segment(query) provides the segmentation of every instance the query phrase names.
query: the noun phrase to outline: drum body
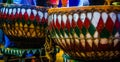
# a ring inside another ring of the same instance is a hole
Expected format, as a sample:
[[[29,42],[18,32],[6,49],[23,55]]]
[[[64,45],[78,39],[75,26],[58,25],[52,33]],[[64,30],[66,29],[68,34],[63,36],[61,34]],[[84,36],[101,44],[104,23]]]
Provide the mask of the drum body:
[[[3,6],[1,9],[1,14],[2,18],[1,16],[2,27],[5,34],[7,35],[11,42],[14,42],[12,43],[16,46],[13,47],[20,48],[40,48],[44,45],[45,41],[46,33],[47,29],[46,31],[47,23],[47,8],[40,7],[30,6],[26,6],[20,5],[22,6],[14,5],[10,5],[8,6]]]
[[[52,37],[59,46],[64,50],[66,54],[75,59],[93,60],[108,59],[112,59],[116,58],[120,56],[120,6],[87,6],[83,7],[79,7],[61,8],[57,8],[49,9],[48,14],[49,12],[48,21],[49,31],[51,35],[50,37]]]

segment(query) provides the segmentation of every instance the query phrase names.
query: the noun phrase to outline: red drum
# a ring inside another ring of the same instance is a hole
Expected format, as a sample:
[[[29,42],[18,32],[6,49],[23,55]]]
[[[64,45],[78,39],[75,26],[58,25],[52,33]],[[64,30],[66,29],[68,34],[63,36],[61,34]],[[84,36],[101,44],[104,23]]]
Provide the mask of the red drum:
[[[43,46],[45,42],[46,33],[47,29],[46,31],[47,23],[47,8],[41,7],[30,6],[26,6],[20,5],[22,6],[13,5],[9,5],[11,6],[5,6],[1,8],[2,22],[2,27],[4,32],[8,37],[10,40],[10,41],[14,42],[16,47],[21,48],[39,48]]]
[[[57,8],[49,9],[48,14],[49,12],[48,20],[49,25],[49,29],[51,36],[59,46],[64,50],[66,54],[75,59],[83,59],[87,60],[100,59],[112,59],[116,58],[120,56],[120,6],[86,6],[82,7],[78,7],[62,8]]]

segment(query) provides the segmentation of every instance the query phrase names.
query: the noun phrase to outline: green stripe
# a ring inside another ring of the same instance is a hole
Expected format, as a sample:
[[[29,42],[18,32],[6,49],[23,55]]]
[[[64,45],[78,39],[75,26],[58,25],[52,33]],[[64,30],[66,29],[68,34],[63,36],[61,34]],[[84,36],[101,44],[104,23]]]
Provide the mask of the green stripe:
[[[93,36],[94,36],[95,31],[96,31],[95,27],[91,24],[88,30],[92,37]]]
[[[109,38],[110,36],[110,34],[108,30],[104,28],[100,34],[100,37],[103,38]]]
[[[65,30],[65,34],[66,32],[67,36],[69,36],[69,32],[66,28]]]
[[[82,29],[82,33],[85,37],[86,36],[87,30],[83,25]]]
[[[60,33],[58,29],[56,27],[55,30],[58,36],[60,37]]]
[[[61,27],[60,32],[64,38],[64,31]]]
[[[80,37],[80,29],[78,27],[74,27],[76,28],[74,29],[78,37]]]
[[[70,28],[70,34],[73,35],[74,33],[74,32],[73,28]]]

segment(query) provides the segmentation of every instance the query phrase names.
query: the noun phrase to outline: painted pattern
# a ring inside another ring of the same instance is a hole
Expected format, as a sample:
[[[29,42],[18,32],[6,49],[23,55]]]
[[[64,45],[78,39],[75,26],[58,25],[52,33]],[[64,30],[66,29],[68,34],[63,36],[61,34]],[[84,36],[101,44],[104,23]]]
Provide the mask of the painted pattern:
[[[26,5],[27,6],[22,6],[13,5],[9,6],[5,6],[1,7],[1,20],[0,18],[2,25],[2,27],[4,32],[8,37],[10,40],[11,41],[15,43],[16,44],[15,47],[21,48],[25,47],[23,48],[36,48],[40,47],[39,48],[44,45],[45,41],[46,34],[47,30],[46,31],[48,21],[47,16],[48,18],[47,9],[47,8],[40,7],[30,6],[30,7]],[[16,41],[20,41],[21,42],[16,42]],[[34,43],[32,42],[35,41]],[[22,43],[22,47],[21,45]],[[26,42],[27,41],[29,42]]]
[[[71,8],[54,8],[49,10],[49,17],[52,19],[47,21],[49,21],[49,25],[50,29],[49,30],[51,33],[51,37],[55,39],[55,41],[65,52],[66,53],[70,56],[74,58],[83,58],[83,59],[87,58],[92,59],[96,59],[95,57],[99,57],[97,59],[102,59],[106,58],[108,59],[116,57],[120,55],[120,41],[119,43],[120,35],[120,9],[117,8],[120,8],[119,6],[114,8],[114,9],[110,10],[111,7],[113,8],[112,6],[105,7],[107,9],[103,9],[105,8],[101,6],[96,7],[98,8],[94,7],[80,7],[80,9],[75,7]],[[118,10],[115,10],[116,9]]]
[[[27,5],[24,9],[24,7],[19,7],[20,6],[16,7],[6,7],[2,8],[3,21],[4,21],[3,25],[4,31],[7,35],[9,35],[21,37],[37,37],[35,38],[46,37],[43,35],[45,35],[44,31],[46,26],[47,20],[47,13],[46,15],[44,14],[48,12],[43,8],[37,8],[37,9],[33,7],[34,8],[27,8]]]

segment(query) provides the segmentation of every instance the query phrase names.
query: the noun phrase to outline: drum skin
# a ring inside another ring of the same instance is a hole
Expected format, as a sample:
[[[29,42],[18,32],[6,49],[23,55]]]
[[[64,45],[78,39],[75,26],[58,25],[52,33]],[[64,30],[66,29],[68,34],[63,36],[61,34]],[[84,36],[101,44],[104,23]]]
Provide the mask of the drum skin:
[[[43,46],[45,42],[46,33],[47,29],[46,31],[47,23],[47,8],[41,7],[30,6],[16,5],[7,5],[9,6],[5,6],[1,7],[1,16],[2,16],[1,18],[2,28],[5,34],[7,35],[11,42],[13,42],[15,46],[13,47],[22,48],[39,48],[43,47]]]
[[[49,31],[51,36],[55,41],[55,43],[61,47],[64,51],[66,54],[75,59],[92,60],[96,60],[111,59],[118,58],[120,55],[120,6],[107,6],[103,5],[105,6],[88,6],[78,7],[60,8],[53,8],[48,10],[49,15],[48,17],[48,21]]]

